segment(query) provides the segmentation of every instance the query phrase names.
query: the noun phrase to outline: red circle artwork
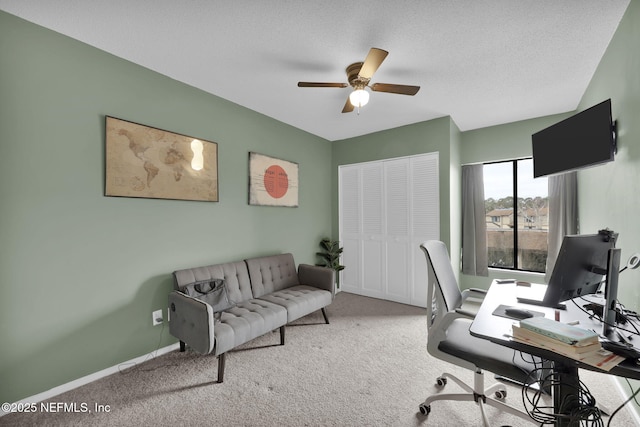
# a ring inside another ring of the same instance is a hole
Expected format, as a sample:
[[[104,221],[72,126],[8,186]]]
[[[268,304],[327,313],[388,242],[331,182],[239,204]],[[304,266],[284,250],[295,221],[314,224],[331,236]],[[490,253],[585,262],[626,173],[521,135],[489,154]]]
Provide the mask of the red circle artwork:
[[[289,184],[287,175],[283,168],[277,165],[273,165],[268,167],[264,175],[264,186],[268,194],[272,197],[277,199],[283,197],[287,193]]]

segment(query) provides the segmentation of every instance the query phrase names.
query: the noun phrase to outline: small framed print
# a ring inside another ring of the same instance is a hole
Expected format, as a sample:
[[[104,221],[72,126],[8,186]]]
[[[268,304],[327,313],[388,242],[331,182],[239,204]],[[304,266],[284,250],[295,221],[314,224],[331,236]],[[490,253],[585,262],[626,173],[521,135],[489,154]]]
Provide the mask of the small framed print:
[[[249,205],[269,206],[298,207],[298,164],[296,163],[260,154],[251,152],[249,154]]]

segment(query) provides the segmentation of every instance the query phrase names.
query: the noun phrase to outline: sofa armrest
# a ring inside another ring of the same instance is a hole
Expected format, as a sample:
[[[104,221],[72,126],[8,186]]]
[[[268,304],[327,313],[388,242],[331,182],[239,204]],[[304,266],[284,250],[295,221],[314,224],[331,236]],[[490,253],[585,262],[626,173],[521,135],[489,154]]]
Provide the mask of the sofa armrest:
[[[188,345],[200,354],[208,354],[213,351],[215,342],[214,335],[214,316],[212,307],[208,304],[202,301],[184,294],[178,291],[172,291],[168,297],[170,313],[169,330],[172,335]]]
[[[332,298],[335,296],[336,274],[335,270],[327,267],[315,266],[307,264],[300,264],[298,267],[298,277],[300,284],[313,286],[318,288],[327,290],[331,292]]]

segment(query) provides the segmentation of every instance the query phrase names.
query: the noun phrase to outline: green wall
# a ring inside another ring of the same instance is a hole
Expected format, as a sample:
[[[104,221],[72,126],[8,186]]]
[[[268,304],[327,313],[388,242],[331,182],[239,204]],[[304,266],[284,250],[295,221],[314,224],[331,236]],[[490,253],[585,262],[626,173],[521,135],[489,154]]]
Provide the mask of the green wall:
[[[151,311],[166,308],[166,297],[172,287],[171,272],[177,269],[291,251],[299,262],[314,263],[318,240],[331,233],[331,163],[331,146],[329,142],[13,16],[0,11],[0,239],[2,247],[0,271],[0,401],[16,401],[142,355],[175,342],[166,328],[151,326]],[[105,114],[219,143],[219,203],[104,197],[104,154]],[[300,198],[298,209],[248,206],[248,151],[259,152],[299,163]]]
[[[637,192],[637,186],[640,181],[640,50],[640,2],[632,1],[587,89],[579,106],[580,111],[609,98],[612,98],[612,115],[618,126],[618,150],[615,161],[605,165],[583,170],[578,173],[580,226],[583,233],[593,232],[606,226],[620,233],[617,246],[622,249],[622,262],[626,262],[631,255],[640,251],[640,222],[638,221],[640,209],[640,199]],[[640,305],[640,270],[631,270],[621,274],[619,296],[623,303],[629,307],[637,309]]]
[[[618,151],[614,162],[578,172],[578,199],[581,231],[586,233],[607,227],[620,233],[616,246],[622,249],[622,263],[626,263],[631,255],[640,251],[640,224],[638,220],[640,209],[640,199],[637,192],[637,186],[640,181],[640,52],[640,2],[632,0],[579,105],[579,110],[583,110],[608,98],[612,98],[612,114],[618,128]],[[637,311],[640,306],[640,270],[627,270],[620,275],[618,299],[628,308]],[[631,387],[623,380],[619,379],[622,389],[629,395],[640,386],[640,381],[630,381]],[[638,402],[633,406],[638,411]]]
[[[532,156],[531,139],[532,134],[570,116],[572,112],[526,120],[464,132],[462,134],[461,164],[469,164],[505,160],[527,157]]]

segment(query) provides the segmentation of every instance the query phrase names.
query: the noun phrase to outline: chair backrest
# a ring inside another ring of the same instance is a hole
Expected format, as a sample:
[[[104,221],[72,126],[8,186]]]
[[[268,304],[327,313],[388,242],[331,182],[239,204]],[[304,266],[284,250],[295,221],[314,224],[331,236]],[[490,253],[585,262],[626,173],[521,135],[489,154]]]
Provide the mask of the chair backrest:
[[[452,268],[447,248],[443,242],[435,240],[424,241],[420,246],[425,254],[428,267],[428,300],[432,300],[432,304],[427,303],[427,312],[428,318],[432,324],[443,317],[448,312],[453,311],[461,306],[462,302],[462,296]]]

